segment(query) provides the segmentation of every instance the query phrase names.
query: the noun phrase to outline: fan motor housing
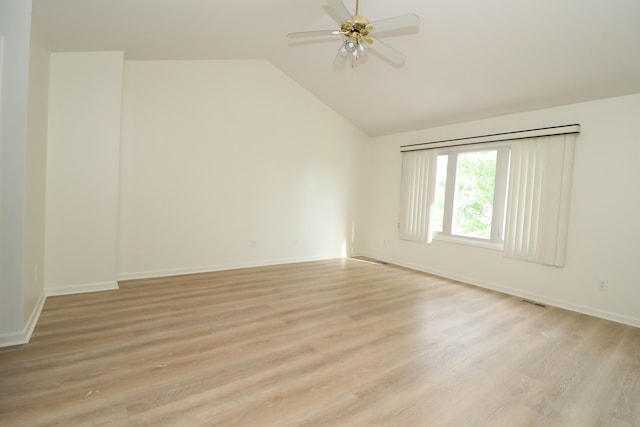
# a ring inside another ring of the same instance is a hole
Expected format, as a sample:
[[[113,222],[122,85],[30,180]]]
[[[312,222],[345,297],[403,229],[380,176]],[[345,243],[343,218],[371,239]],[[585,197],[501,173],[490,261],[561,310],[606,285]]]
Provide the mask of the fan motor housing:
[[[359,34],[363,36],[367,36],[371,32],[372,28],[371,27],[367,28],[371,22],[367,18],[357,15],[353,16],[353,20],[344,22],[341,27],[342,31],[353,35],[353,33]]]

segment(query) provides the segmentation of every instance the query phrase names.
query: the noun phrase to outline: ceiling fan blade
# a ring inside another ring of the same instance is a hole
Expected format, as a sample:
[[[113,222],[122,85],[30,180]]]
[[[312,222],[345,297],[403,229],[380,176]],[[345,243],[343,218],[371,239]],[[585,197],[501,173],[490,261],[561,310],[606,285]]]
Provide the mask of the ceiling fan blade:
[[[332,65],[332,69],[335,71],[343,71],[346,67],[346,65],[353,59],[349,56],[344,55],[339,52],[338,52],[334,60]]]
[[[287,37],[292,39],[312,37],[329,36],[340,35],[344,33],[336,30],[319,30],[315,31],[296,32],[287,34]]]
[[[370,39],[374,42],[368,47],[379,54],[384,58],[396,65],[403,65],[406,59],[406,56],[394,48],[386,44],[375,38]]]
[[[344,4],[341,0],[327,0],[327,2],[336,15],[341,20],[340,24],[347,21],[352,21],[353,17]]]
[[[420,18],[416,14],[411,13],[403,15],[384,19],[370,23],[375,29],[376,33],[384,31],[399,29],[416,26],[420,23]]]

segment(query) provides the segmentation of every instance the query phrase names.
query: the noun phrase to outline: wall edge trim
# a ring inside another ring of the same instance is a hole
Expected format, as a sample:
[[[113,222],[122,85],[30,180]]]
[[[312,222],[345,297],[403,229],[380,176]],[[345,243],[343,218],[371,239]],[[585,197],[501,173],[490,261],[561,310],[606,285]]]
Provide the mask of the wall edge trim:
[[[113,290],[118,290],[119,288],[117,281],[110,281],[108,282],[103,282],[84,284],[72,285],[55,287],[45,288],[46,295],[47,297],[77,294]]]
[[[22,345],[27,343],[26,336],[23,331],[18,332],[12,332],[4,333],[0,334],[0,348],[13,346]]]
[[[118,274],[118,281],[134,280],[185,275],[190,274],[196,274],[230,270],[247,268],[251,268],[286,264],[290,264],[306,262],[321,261],[343,258],[332,253],[332,255],[295,258],[285,259],[278,259],[262,261],[234,263],[228,264],[220,264],[208,266],[170,269],[164,270],[154,270],[141,272],[127,273]]]
[[[39,319],[46,300],[46,293],[43,289],[34,308],[33,309],[22,331],[4,333],[0,334],[0,348],[20,345],[27,344],[30,340]]]
[[[43,309],[47,296],[45,290],[43,289],[40,295],[36,305],[33,310],[25,326],[24,331],[25,338],[26,342],[29,342],[34,331],[36,327]]]
[[[616,313],[614,313],[557,299],[534,293],[526,292],[513,288],[477,280],[472,278],[440,270],[427,268],[422,266],[397,260],[392,258],[376,255],[369,253],[363,253],[359,256],[365,256],[392,264],[458,281],[475,286],[495,291],[520,298],[530,299],[551,306],[607,320],[634,327],[640,328],[640,318],[636,318]]]

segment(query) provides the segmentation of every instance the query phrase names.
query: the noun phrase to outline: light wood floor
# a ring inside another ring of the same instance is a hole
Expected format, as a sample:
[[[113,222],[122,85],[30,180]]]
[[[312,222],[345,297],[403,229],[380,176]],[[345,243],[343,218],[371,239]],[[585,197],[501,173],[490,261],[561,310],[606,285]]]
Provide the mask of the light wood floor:
[[[5,426],[165,426],[597,426],[640,426],[640,329],[553,308],[541,308],[512,297],[394,266],[351,260],[336,260],[148,280],[122,282],[119,291],[49,298],[30,344],[0,350],[0,425]]]

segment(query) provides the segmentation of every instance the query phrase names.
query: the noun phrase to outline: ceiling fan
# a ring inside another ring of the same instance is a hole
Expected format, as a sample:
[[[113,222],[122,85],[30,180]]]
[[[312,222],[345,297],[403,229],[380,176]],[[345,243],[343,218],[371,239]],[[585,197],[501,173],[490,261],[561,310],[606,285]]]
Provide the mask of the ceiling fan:
[[[359,59],[364,56],[370,48],[395,65],[403,65],[407,57],[394,48],[371,36],[372,32],[379,33],[385,31],[407,28],[419,25],[420,18],[415,14],[411,13],[381,20],[372,23],[366,18],[359,15],[359,0],[356,0],[356,9],[353,17],[341,0],[326,0],[335,14],[342,22],[339,30],[324,30],[289,33],[288,37],[294,39],[311,37],[334,36],[342,36],[343,40],[333,64],[334,69],[338,70],[343,69],[350,59],[353,68]]]

